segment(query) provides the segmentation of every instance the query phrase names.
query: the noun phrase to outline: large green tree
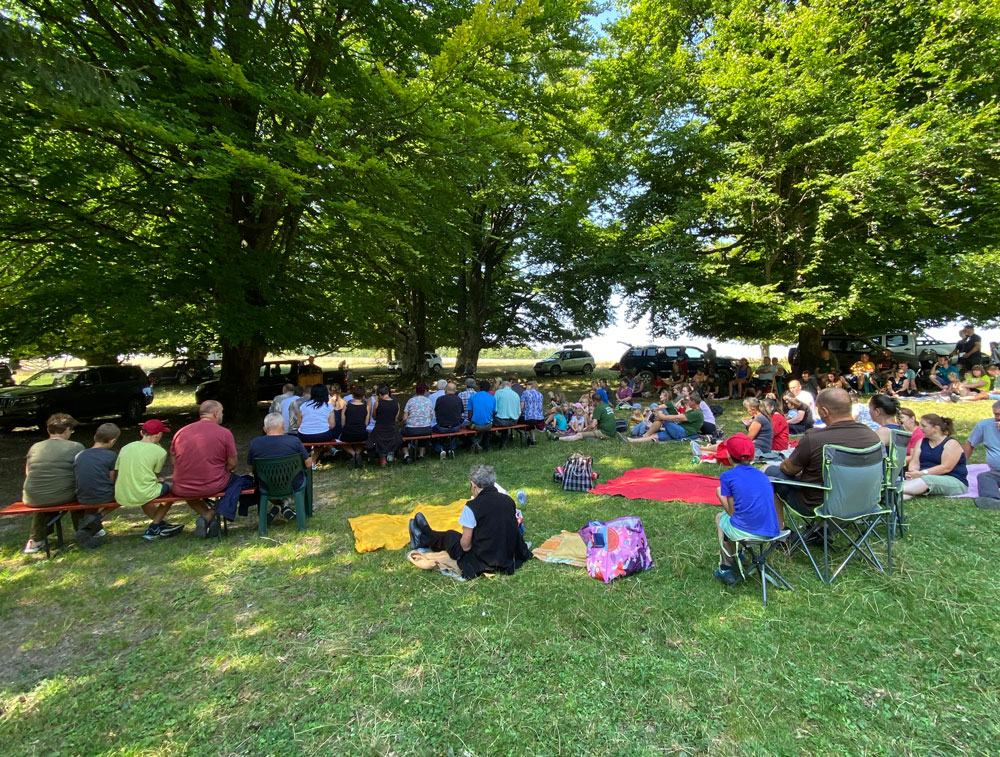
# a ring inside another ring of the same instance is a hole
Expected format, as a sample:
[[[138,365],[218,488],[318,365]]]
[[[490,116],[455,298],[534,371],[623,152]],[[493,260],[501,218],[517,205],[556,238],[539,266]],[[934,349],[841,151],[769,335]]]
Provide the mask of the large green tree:
[[[992,292],[999,272],[997,217],[1000,121],[997,72],[1000,61],[1000,12],[995,4],[956,0],[822,0],[818,2],[645,0],[631,4],[611,30],[609,55],[597,69],[607,117],[631,154],[619,201],[622,226],[620,261],[636,313],[650,313],[654,327],[664,333],[685,329],[700,335],[764,341],[799,338],[806,355],[818,348],[818,333],[831,325],[848,330],[925,325],[956,317],[991,318],[998,312]]]

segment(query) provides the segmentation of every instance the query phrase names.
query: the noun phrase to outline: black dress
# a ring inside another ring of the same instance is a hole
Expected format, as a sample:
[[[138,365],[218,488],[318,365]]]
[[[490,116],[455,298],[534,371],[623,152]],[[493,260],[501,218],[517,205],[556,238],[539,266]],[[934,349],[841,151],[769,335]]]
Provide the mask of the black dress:
[[[393,399],[383,399],[379,398],[374,413],[375,425],[368,438],[368,447],[380,456],[384,456],[395,453],[402,445],[402,436],[396,425],[396,420],[399,410],[399,403]]]
[[[368,432],[366,426],[366,421],[367,411],[366,404],[362,402],[361,404],[348,403],[344,412],[344,423],[340,438],[344,442],[365,442],[368,438]]]

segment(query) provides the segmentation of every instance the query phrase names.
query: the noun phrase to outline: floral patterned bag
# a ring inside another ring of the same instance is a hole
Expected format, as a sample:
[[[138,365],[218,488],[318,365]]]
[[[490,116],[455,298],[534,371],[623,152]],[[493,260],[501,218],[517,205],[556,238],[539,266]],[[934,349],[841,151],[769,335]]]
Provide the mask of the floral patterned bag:
[[[609,584],[615,578],[646,570],[654,565],[646,536],[640,518],[633,516],[616,519],[608,522],[590,521],[579,533],[587,549],[587,571],[590,576]]]

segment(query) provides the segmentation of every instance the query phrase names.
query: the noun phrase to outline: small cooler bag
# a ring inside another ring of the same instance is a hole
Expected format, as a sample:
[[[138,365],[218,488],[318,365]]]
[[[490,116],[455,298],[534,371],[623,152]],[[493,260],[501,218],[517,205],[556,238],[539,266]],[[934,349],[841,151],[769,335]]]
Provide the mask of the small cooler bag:
[[[654,565],[645,533],[640,518],[631,516],[616,519],[608,522],[590,521],[579,533],[587,549],[587,571],[590,576],[609,584],[615,578],[646,570]]]

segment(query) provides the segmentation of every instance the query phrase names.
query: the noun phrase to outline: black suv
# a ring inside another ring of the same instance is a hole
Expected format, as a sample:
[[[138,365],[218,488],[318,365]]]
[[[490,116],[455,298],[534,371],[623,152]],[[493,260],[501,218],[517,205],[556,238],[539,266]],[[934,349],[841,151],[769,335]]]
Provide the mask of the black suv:
[[[650,345],[642,347],[631,347],[611,369],[619,371],[619,375],[641,375],[644,381],[650,382],[657,377],[668,377],[672,375],[674,362],[682,349],[686,353],[688,361],[688,376],[692,375],[699,369],[707,371],[704,351],[699,348],[683,345],[661,346]],[[730,358],[715,357],[715,372],[720,382],[726,383],[735,375],[736,361]]]
[[[149,378],[154,385],[175,383],[181,385],[192,383],[199,383],[214,378],[213,363],[206,359],[182,358],[176,358],[165,364],[149,371]]]
[[[41,371],[24,380],[20,385],[0,390],[0,428],[8,430],[16,426],[37,425],[44,430],[46,420],[52,413],[65,412],[80,420],[91,420],[98,417],[119,415],[127,423],[137,423],[144,415],[146,406],[152,402],[153,394],[148,377],[140,367],[127,365],[111,365],[48,369]]]
[[[299,360],[266,361],[259,369],[257,402],[272,401],[274,397],[280,394],[285,383],[297,384],[307,362]],[[322,370],[322,382],[328,385],[337,383],[346,394],[351,375],[351,371],[331,370]],[[218,398],[221,383],[219,379],[214,379],[201,384],[197,387],[195,396],[198,403],[208,400]]]

